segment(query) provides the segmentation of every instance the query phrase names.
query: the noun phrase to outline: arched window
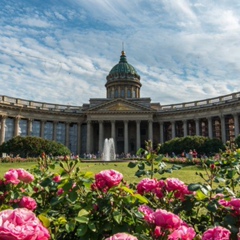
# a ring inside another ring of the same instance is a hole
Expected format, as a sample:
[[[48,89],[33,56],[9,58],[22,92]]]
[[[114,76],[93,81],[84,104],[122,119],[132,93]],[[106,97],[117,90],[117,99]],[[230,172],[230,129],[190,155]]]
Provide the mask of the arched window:
[[[124,97],[125,96],[125,92],[124,89],[121,89],[121,97]]]
[[[134,95],[131,97],[136,98],[136,90],[133,90],[132,94]]]
[[[129,88],[127,91],[127,97],[130,98],[131,98],[131,90]]]
[[[118,97],[118,89],[116,89],[115,92],[115,98]]]

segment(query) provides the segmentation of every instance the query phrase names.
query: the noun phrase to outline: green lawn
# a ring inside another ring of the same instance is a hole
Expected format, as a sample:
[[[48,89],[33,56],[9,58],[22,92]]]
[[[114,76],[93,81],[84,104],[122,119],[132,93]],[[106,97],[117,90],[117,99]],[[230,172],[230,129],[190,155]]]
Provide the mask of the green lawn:
[[[140,179],[135,176],[134,175],[138,167],[132,168],[127,167],[128,163],[124,162],[125,163],[121,163],[117,162],[118,163],[79,163],[81,172],[91,171],[92,172],[97,173],[105,169],[113,169],[118,171],[122,173],[124,177],[124,181],[125,180],[129,182],[138,182],[139,180]],[[200,172],[200,170],[203,174],[203,170],[200,169],[194,166],[185,166],[180,170],[176,170],[171,173],[166,173],[162,175],[157,174],[154,178],[171,177],[178,178],[187,184],[195,182],[202,182],[201,178],[195,174],[197,173],[195,172]],[[29,169],[35,166],[35,163],[31,162],[27,162],[25,163],[0,163],[0,177],[4,176],[5,172],[12,168],[20,168]],[[166,164],[169,168],[172,164]]]

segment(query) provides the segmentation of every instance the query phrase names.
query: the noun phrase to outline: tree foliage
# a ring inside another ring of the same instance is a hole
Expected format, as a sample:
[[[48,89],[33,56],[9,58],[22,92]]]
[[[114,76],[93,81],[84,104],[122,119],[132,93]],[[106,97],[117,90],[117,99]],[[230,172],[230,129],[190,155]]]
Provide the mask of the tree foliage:
[[[211,154],[218,153],[220,149],[224,151],[225,147],[221,140],[217,139],[211,139],[206,137],[200,136],[186,136],[188,137],[175,138],[164,143],[160,149],[160,153],[170,153],[174,152],[176,154],[181,154],[184,150],[188,153],[190,149],[196,149],[196,151],[200,154],[213,155]]]
[[[13,155],[13,156],[17,156],[18,155],[21,157],[35,157],[39,156],[43,152],[44,152],[48,155],[57,156],[69,155],[70,151],[67,147],[62,144],[57,142],[44,139],[37,137],[28,136],[26,137],[17,136],[4,143],[0,146],[0,153],[14,154]]]

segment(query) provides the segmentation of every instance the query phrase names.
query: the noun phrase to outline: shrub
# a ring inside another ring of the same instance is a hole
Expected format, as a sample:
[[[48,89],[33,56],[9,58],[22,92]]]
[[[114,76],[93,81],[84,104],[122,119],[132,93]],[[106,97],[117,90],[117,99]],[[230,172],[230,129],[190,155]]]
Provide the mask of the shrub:
[[[175,138],[166,142],[162,144],[160,151],[160,153],[166,154],[166,153],[170,154],[173,152],[178,155],[179,155],[185,150],[187,153],[191,150],[196,149],[196,150],[200,155],[205,154],[209,156],[219,152],[219,150],[223,150],[225,149],[224,145],[221,140],[217,139],[211,139],[206,137],[198,136],[186,136],[188,137],[176,138]]]
[[[12,154],[14,156],[18,156],[18,155],[25,158],[28,157],[35,157],[39,156],[44,151],[47,155],[58,156],[70,155],[70,151],[67,147],[60,143],[53,141],[46,140],[41,138],[28,136],[26,137],[17,136],[4,143],[0,146],[0,153],[7,153],[8,155]]]

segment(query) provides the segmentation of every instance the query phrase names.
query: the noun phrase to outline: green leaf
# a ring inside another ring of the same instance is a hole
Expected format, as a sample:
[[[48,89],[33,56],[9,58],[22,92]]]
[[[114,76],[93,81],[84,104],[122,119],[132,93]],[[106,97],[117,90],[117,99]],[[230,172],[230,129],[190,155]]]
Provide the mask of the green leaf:
[[[136,167],[137,163],[135,162],[129,162],[128,165],[129,168],[132,168]]]
[[[47,217],[42,214],[38,215],[38,217],[41,221],[43,225],[47,228],[50,226],[50,221]]]
[[[137,153],[135,154],[140,155],[145,151],[143,148],[139,148],[141,149],[138,149]]]
[[[85,216],[80,216],[82,217],[75,217],[75,220],[80,223],[83,223],[88,224],[89,220],[89,218]]]
[[[218,183],[223,182],[225,182],[225,179],[220,177],[215,177],[214,180],[214,182]]]
[[[135,192],[133,190],[127,187],[124,186],[119,188],[121,189],[128,193],[133,194]]]
[[[140,170],[144,170],[145,168],[145,164],[142,162],[138,164],[138,169]]]
[[[122,213],[118,211],[114,211],[113,213],[113,217],[115,221],[119,224],[122,222]]]
[[[85,235],[88,229],[88,225],[84,224],[81,224],[77,230],[77,236],[80,237]]]
[[[69,193],[69,198],[71,202],[75,202],[77,200],[78,196],[77,192],[73,191]]]
[[[188,186],[188,190],[193,192],[198,190],[199,188],[200,190],[201,185],[199,184],[189,184]]]
[[[135,176],[140,177],[146,174],[146,172],[142,170],[138,170],[135,174]]]
[[[89,229],[93,232],[96,232],[97,230],[97,229],[94,222],[89,222],[88,225]]]
[[[72,181],[67,181],[62,187],[65,192],[67,192],[71,189],[73,184]]]
[[[207,196],[203,194],[201,190],[200,189],[196,191],[195,198],[200,201],[201,201],[207,198]]]
[[[71,221],[69,222],[67,222],[65,226],[67,232],[69,233],[73,231],[74,231],[75,227],[75,223]]]
[[[48,178],[44,179],[40,184],[42,187],[46,187],[50,185],[52,183],[52,179]]]
[[[50,200],[50,204],[53,206],[59,203],[60,202],[58,197],[54,197]]]
[[[207,206],[206,208],[211,212],[216,212],[218,208],[217,204],[214,202],[210,202]]]
[[[147,198],[139,194],[134,194],[133,196],[139,200],[140,200],[141,203],[148,203],[149,202]]]
[[[92,172],[85,172],[84,177],[87,178],[94,178],[95,174]]]
[[[83,209],[81,209],[78,214],[78,217],[85,216],[89,215],[89,212],[87,210]]]
[[[203,193],[203,194],[208,195],[208,191],[209,192],[207,187],[205,186],[201,186],[200,189]]]
[[[226,178],[231,179],[233,178],[236,173],[236,171],[234,170],[229,170],[227,173]]]

